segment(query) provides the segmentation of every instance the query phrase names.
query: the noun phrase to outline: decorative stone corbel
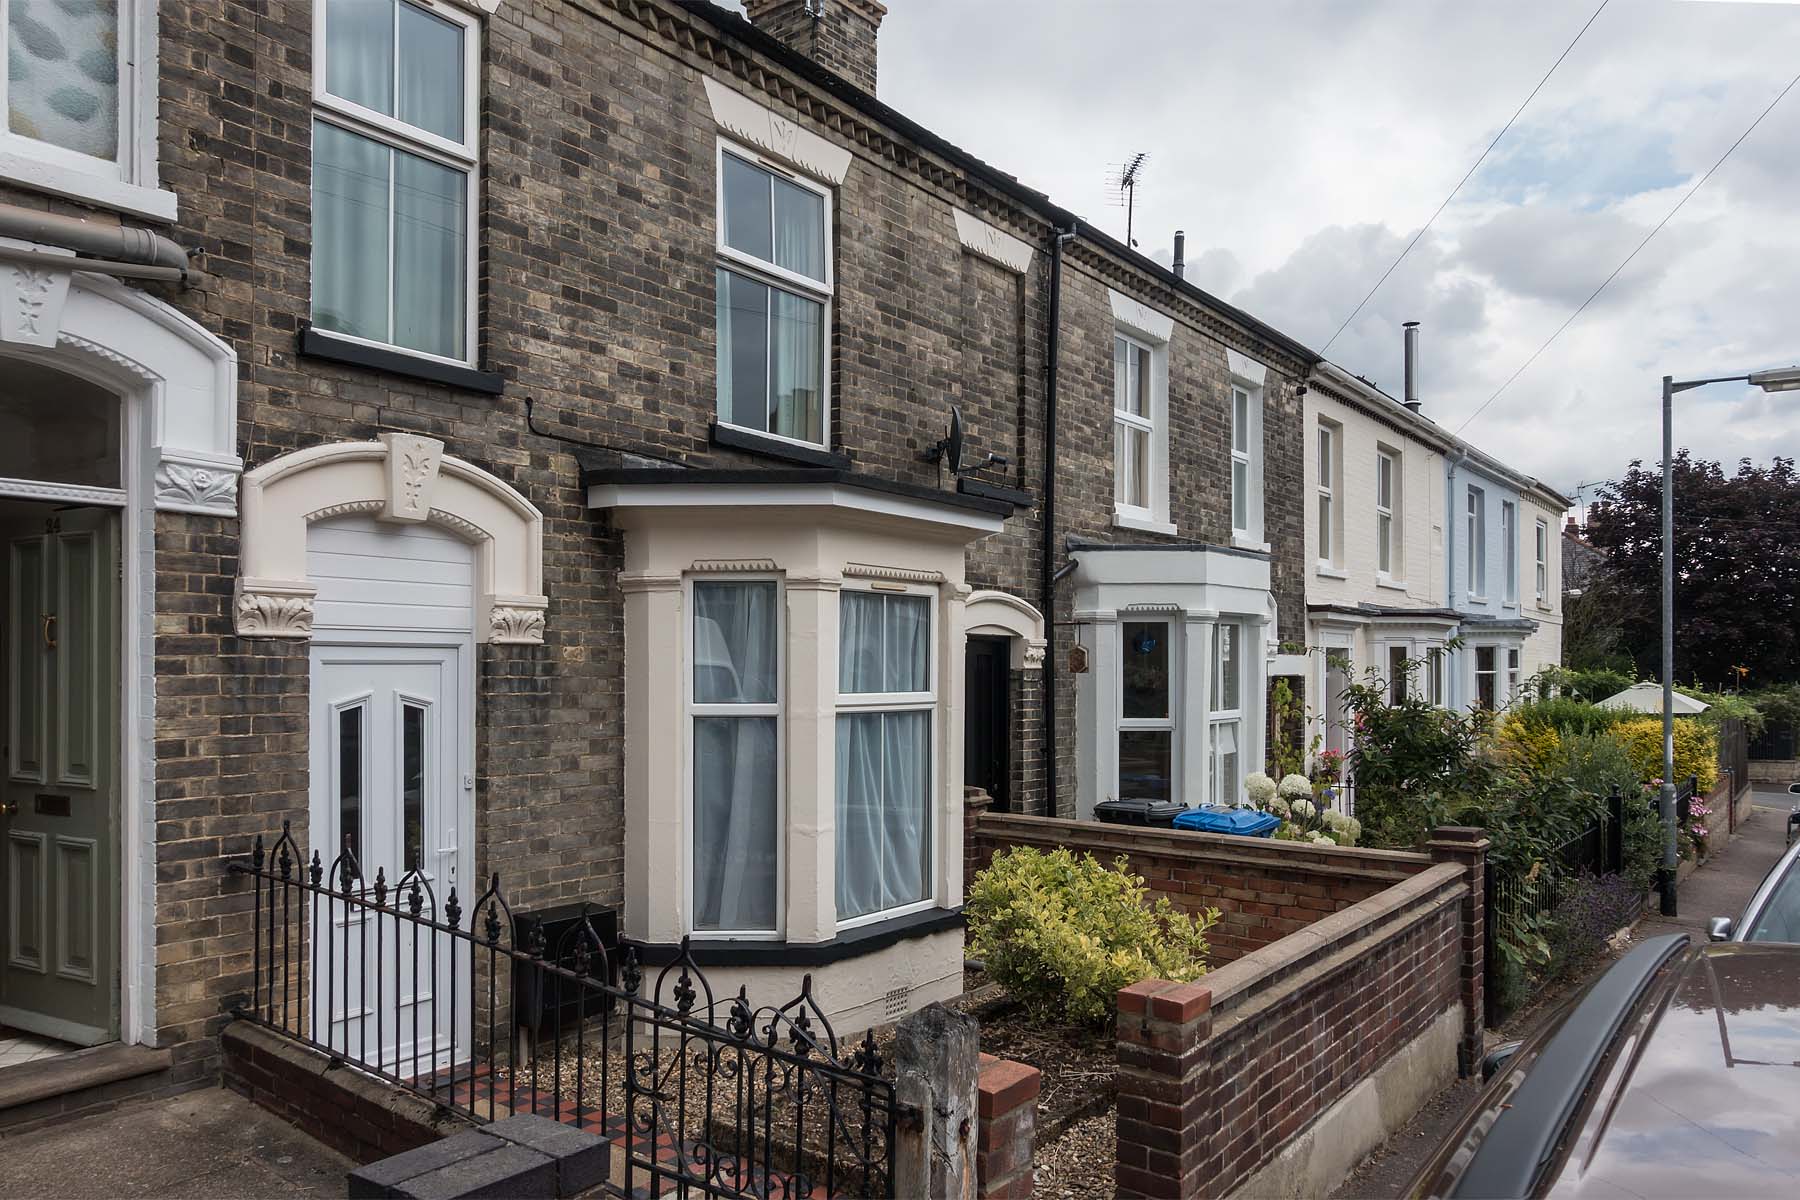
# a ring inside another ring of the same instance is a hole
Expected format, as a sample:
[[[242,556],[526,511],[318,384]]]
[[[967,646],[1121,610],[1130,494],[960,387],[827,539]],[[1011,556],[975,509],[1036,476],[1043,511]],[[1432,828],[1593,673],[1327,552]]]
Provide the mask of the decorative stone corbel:
[[[0,299],[0,342],[50,348],[57,346],[72,272],[43,262],[0,260],[0,268],[7,285]],[[45,257],[67,257],[72,263],[76,253],[70,249],[0,238],[0,246],[25,251]]]
[[[315,588],[281,581],[239,578],[233,606],[235,631],[243,637],[306,639],[310,637],[313,629]]]
[[[489,612],[489,642],[497,644],[543,644],[545,632],[547,599],[541,596],[531,597],[512,596],[508,597],[495,597]]]
[[[378,438],[387,448],[386,464],[387,488],[381,519],[392,522],[423,523],[429,519],[432,509],[431,497],[439,474],[444,448],[441,441],[418,435],[395,433],[380,433]]]

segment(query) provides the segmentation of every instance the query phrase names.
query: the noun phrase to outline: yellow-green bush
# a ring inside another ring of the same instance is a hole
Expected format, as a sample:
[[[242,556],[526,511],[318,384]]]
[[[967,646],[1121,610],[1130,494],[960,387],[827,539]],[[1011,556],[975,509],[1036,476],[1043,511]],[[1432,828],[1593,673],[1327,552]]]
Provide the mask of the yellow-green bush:
[[[1566,761],[1562,739],[1557,729],[1551,726],[1529,723],[1516,715],[1508,715],[1501,723],[1496,738],[1497,745],[1504,756],[1516,765],[1540,773],[1560,770]]]
[[[970,953],[984,960],[990,974],[1022,1002],[1033,1019],[1070,1021],[1098,1027],[1113,1018],[1117,990],[1148,977],[1187,983],[1204,973],[1209,949],[1205,934],[1219,916],[1216,908],[1194,917],[1160,896],[1153,905],[1143,879],[1131,873],[1124,858],[1107,867],[1088,854],[1078,857],[1065,848],[1045,853],[1027,846],[1002,852],[975,880],[965,903]]]
[[[1697,777],[1699,791],[1703,794],[1711,790],[1717,779],[1718,744],[1716,730],[1692,718],[1678,717],[1674,723],[1674,752],[1675,780],[1679,783],[1691,774]],[[1610,734],[1625,747],[1634,768],[1644,781],[1662,777],[1662,719],[1656,716],[1645,716],[1620,723],[1611,729]]]

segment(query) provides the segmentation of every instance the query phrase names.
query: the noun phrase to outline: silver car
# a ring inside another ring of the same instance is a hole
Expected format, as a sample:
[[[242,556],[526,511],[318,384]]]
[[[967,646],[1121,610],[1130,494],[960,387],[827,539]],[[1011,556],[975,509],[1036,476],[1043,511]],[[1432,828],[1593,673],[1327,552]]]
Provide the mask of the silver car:
[[[1787,819],[1787,839],[1790,847],[1769,871],[1738,918],[1714,917],[1708,924],[1709,937],[1714,941],[1800,943],[1800,843],[1793,837],[1800,828],[1800,799],[1797,799]],[[1789,786],[1790,795],[1800,798],[1800,783]]]

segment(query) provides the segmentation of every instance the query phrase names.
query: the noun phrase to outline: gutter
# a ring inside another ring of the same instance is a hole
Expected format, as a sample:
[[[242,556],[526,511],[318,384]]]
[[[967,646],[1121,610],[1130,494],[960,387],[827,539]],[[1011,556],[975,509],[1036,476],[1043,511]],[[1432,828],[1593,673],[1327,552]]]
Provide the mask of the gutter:
[[[77,258],[19,247],[0,246],[0,259],[132,278],[187,283],[191,273],[188,253],[166,236],[135,227],[9,205],[0,205],[0,236],[75,250]]]
[[[1050,270],[1046,345],[1044,463],[1040,528],[1040,593],[1047,648],[1042,669],[1044,691],[1043,734],[1046,788],[1045,793],[1046,815],[1057,816],[1057,677],[1055,584],[1067,571],[1057,571],[1055,526],[1057,401],[1060,349],[1060,310],[1064,244],[1078,235],[1079,226],[1072,219],[1063,227],[1052,227],[1050,242]]]

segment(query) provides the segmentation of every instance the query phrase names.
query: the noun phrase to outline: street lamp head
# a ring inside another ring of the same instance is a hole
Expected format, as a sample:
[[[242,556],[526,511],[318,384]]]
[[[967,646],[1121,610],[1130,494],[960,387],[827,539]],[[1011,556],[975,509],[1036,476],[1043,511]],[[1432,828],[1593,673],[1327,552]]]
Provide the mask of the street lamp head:
[[[1766,392],[1771,392],[1800,390],[1800,366],[1787,367],[1752,373],[1748,376],[1748,382],[1761,388]]]

